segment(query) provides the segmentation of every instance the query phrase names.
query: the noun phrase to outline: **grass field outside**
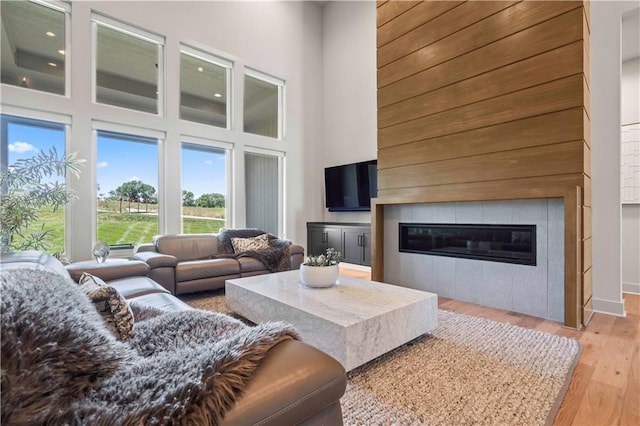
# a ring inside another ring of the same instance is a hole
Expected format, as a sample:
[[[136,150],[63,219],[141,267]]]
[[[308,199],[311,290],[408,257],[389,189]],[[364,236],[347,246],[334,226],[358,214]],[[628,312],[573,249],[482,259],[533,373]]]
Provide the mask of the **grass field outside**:
[[[138,203],[131,203],[131,210],[127,203],[123,202],[122,214],[118,201],[112,202],[98,201],[98,241],[103,241],[110,245],[133,245],[150,242],[153,236],[158,234],[158,226],[157,205],[140,203],[140,207],[138,211]],[[217,233],[225,224],[224,216],[225,208],[183,207],[183,233]],[[44,229],[50,232],[47,237],[48,253],[64,252],[64,212],[60,210],[54,213],[50,208],[43,208],[40,213],[40,223],[32,225],[26,233],[37,232],[44,222]]]

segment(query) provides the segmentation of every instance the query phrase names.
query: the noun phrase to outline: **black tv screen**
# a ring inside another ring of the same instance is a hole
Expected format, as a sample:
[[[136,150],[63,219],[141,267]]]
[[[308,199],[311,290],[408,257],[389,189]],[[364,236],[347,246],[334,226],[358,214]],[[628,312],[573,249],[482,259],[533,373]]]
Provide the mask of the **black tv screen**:
[[[325,168],[325,193],[326,207],[331,211],[370,211],[370,200],[377,196],[377,160],[373,160],[363,162],[348,164]]]

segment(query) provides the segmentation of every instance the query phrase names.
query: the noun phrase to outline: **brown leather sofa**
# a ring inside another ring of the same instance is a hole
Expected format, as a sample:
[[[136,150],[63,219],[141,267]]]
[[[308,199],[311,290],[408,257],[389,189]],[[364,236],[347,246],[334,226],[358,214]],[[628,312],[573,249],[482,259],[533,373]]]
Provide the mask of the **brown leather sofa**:
[[[147,263],[150,268],[149,277],[160,284],[174,294],[181,294],[223,288],[226,280],[270,273],[269,269],[259,260],[249,257],[240,257],[236,259],[226,258],[211,258],[219,254],[219,242],[216,234],[180,234],[154,236],[152,243],[141,244],[135,247],[133,258]],[[291,269],[298,269],[304,260],[304,249],[301,245],[292,244],[289,248],[291,256]]]
[[[221,425],[343,425],[342,414],[339,400],[345,391],[346,377],[344,368],[334,359],[322,352],[300,341],[285,340],[272,348],[258,367],[242,396],[224,418]],[[64,267],[53,256],[40,252],[32,251],[1,255],[0,266],[3,271],[9,268],[34,268],[48,270],[68,277],[76,281],[83,272],[88,272],[101,278],[117,289],[127,300],[169,311],[185,311],[193,308],[174,296],[165,288],[147,276],[150,266],[142,261],[110,260],[105,263],[81,262]]]

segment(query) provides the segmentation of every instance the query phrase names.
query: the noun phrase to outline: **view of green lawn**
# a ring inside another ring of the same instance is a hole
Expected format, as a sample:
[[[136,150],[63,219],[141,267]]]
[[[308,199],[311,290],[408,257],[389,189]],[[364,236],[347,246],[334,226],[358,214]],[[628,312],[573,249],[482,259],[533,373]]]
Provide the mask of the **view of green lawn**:
[[[119,205],[117,201],[108,202],[100,201],[98,212],[98,232],[97,241],[106,241],[109,245],[126,244],[136,245],[140,243],[151,242],[152,237],[158,234],[157,225],[157,205],[140,205],[140,212],[137,211],[137,203],[131,203],[131,213],[129,213],[127,203],[123,203],[122,214],[119,210]],[[183,207],[183,233],[217,233],[225,224],[224,218],[225,208]],[[49,253],[64,252],[64,216],[63,209],[53,213],[49,207],[41,210],[39,224],[35,224],[28,228],[27,233],[38,232],[44,222],[44,230],[49,232],[47,239]],[[67,232],[74,232],[72,229]]]

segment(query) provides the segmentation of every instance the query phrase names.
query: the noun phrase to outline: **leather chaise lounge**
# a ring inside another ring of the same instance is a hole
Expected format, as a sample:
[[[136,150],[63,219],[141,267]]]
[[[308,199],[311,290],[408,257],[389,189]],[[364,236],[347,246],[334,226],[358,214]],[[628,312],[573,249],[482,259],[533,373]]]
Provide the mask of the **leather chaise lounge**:
[[[343,425],[340,400],[345,390],[346,376],[343,367],[334,359],[322,352],[298,340],[285,340],[272,347],[257,367],[241,397],[223,418],[222,425],[294,425]],[[118,290],[126,300],[168,312],[189,311],[191,307],[174,296],[166,289],[147,276],[150,266],[141,261],[106,262],[92,269],[91,273],[99,277]],[[33,268],[49,271],[63,276],[72,285],[77,285],[73,282],[82,272],[71,265],[66,269],[56,258],[41,252],[32,251],[1,255],[0,260],[3,275],[11,268]]]

